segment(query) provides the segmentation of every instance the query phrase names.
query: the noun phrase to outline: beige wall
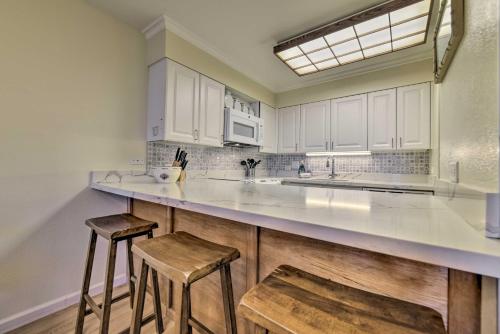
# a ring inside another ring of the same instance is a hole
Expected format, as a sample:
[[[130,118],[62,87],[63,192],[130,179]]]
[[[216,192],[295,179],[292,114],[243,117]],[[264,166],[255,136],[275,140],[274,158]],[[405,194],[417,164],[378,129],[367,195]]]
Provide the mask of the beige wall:
[[[498,33],[497,0],[486,0],[484,1],[465,1],[465,35],[443,83],[435,86],[439,109],[440,139],[440,178],[449,179],[448,163],[452,161],[460,161],[460,182],[465,185],[493,192],[498,191],[498,63],[499,59],[498,46]]]
[[[400,86],[428,81],[432,81],[432,60],[425,60],[414,63],[377,71],[348,78],[327,82],[319,85],[298,89],[277,94],[276,99],[276,103],[278,107],[282,107],[323,100],[357,94]]]
[[[0,322],[9,316],[78,291],[81,286],[83,267],[89,232],[83,221],[88,217],[119,212],[126,208],[125,200],[88,189],[89,171],[126,168],[129,160],[134,158],[145,159],[146,42],[141,34],[80,0],[2,0],[0,4],[0,190]],[[103,280],[105,253],[101,243],[96,257],[94,283]],[[121,265],[118,274],[125,272]]]
[[[163,57],[167,57],[197,71],[245,94],[255,99],[263,102],[271,106],[275,106],[275,94],[265,87],[247,77],[209,54],[168,30],[165,30],[152,37],[148,42],[148,59],[149,63],[153,62]]]

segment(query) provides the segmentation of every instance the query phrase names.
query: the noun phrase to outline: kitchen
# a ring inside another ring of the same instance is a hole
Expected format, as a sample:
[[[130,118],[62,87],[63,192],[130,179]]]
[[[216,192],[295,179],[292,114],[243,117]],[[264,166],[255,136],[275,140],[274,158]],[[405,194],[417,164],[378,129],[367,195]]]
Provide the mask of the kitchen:
[[[0,4],[2,52],[0,56],[2,127],[2,221],[0,275],[0,333],[117,333],[129,330],[134,333],[240,332],[329,333],[499,333],[500,223],[499,206],[498,2],[465,0],[319,1],[307,4],[293,0],[285,10],[275,1],[205,3],[197,0],[183,2],[155,1],[50,0],[45,2],[8,0]],[[206,260],[214,253],[227,255],[208,265],[212,270],[201,274],[199,262],[186,274],[189,261]],[[130,224],[129,230],[110,230]],[[347,294],[334,297],[339,288]]]

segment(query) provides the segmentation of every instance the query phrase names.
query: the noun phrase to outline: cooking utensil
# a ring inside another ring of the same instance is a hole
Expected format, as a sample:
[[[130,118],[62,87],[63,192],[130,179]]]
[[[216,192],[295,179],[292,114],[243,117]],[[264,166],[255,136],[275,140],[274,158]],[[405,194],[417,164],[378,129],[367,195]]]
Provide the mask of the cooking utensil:
[[[184,161],[186,159],[187,153],[188,152],[182,151],[179,158],[179,165],[181,165]]]

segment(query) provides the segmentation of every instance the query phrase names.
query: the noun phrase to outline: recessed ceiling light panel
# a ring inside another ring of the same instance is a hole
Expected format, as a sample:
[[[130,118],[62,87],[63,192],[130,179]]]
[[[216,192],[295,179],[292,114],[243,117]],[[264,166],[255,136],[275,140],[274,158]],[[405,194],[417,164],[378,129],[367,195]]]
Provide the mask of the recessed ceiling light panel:
[[[297,74],[300,76],[363,60],[369,58],[425,43],[429,28],[433,0],[393,0],[354,14],[301,35],[282,42],[274,47],[274,53]]]

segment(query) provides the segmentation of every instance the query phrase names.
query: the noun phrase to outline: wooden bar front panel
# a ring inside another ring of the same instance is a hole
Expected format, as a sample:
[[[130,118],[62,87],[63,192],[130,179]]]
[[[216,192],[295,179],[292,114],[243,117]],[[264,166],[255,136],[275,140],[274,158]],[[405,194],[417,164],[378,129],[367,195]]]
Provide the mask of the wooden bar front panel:
[[[473,325],[479,322],[479,313],[476,308],[480,301],[474,279],[467,275],[452,271],[447,268],[414,261],[317,240],[193,212],[137,200],[133,200],[132,212],[139,217],[157,222],[160,226],[155,235],[169,233],[182,230],[210,241],[237,248],[241,254],[241,258],[233,262],[231,266],[235,303],[237,306],[243,294],[280,265],[288,264],[311,273],[346,285],[430,307],[439,312],[452,333],[475,333],[476,325],[471,328],[462,327],[460,323],[466,316]],[[225,333],[223,307],[219,273],[216,272],[192,285],[192,304],[194,317],[201,321],[216,333]],[[168,304],[170,293],[178,293],[179,287],[175,285],[173,291],[168,286],[168,281],[164,279],[160,281],[164,306]],[[254,333],[254,326],[237,315],[238,333]],[[169,322],[180,305],[172,305],[168,312]],[[470,307],[459,307],[466,301]]]

